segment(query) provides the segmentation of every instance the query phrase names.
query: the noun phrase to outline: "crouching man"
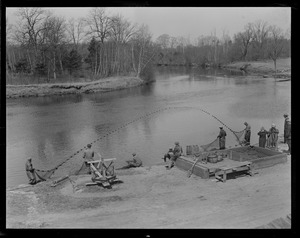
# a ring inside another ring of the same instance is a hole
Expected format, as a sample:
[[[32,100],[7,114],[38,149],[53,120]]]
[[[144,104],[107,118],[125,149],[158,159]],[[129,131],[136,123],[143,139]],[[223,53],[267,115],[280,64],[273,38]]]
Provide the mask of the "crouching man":
[[[135,154],[137,153],[133,153],[132,155],[132,157],[133,155],[132,160],[125,161],[128,163],[128,167],[130,168],[131,167],[141,167],[142,165],[142,160]]]

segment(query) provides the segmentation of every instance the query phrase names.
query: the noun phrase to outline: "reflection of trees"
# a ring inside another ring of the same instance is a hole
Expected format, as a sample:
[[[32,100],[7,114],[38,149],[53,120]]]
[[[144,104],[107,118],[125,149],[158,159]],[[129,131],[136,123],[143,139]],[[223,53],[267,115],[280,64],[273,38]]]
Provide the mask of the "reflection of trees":
[[[28,105],[39,106],[45,106],[61,104],[68,102],[69,103],[78,103],[82,101],[83,99],[83,95],[77,94],[73,94],[75,95],[54,96],[56,95],[51,96],[41,97],[24,98],[14,99],[19,104],[26,106]]]

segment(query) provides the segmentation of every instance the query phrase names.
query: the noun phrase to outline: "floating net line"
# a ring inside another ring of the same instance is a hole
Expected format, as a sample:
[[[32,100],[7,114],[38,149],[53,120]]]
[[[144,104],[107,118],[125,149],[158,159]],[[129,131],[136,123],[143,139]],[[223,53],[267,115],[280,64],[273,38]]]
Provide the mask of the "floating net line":
[[[107,133],[91,142],[88,144],[95,144],[95,143],[124,128],[129,125],[145,118],[161,112],[164,111],[174,109],[194,109],[199,110],[214,118],[231,131],[235,136],[239,144],[242,145],[242,141],[240,139],[244,132],[244,130],[238,132],[234,131],[225,124],[219,119],[207,111],[202,109],[202,108],[197,107],[179,106],[175,106],[173,107],[169,107],[161,108],[157,110],[147,113],[139,117],[135,118],[135,119],[124,124],[117,128],[111,130],[107,132]],[[80,149],[70,156],[65,160],[56,166],[55,168],[48,170],[35,169],[35,173],[38,177],[40,180],[44,181],[50,178],[54,174],[56,170],[68,161],[76,156],[80,153],[85,149],[87,149],[86,145],[84,147]],[[215,148],[219,148],[218,145],[218,139],[215,140],[209,144],[201,146],[204,150],[212,150]],[[81,174],[85,174],[89,171],[85,163],[83,163],[80,169],[73,174],[76,175]]]

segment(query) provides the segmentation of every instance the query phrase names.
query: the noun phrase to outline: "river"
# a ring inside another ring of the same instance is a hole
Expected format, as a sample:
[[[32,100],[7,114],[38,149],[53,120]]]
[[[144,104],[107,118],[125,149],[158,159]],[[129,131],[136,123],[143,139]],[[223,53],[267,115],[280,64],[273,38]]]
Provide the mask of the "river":
[[[218,118],[235,132],[245,129],[243,124],[246,120],[252,127],[251,144],[258,143],[257,133],[262,125],[268,130],[274,122],[282,135],[283,131],[283,114],[291,112],[291,81],[275,82],[271,79],[258,78],[247,79],[227,71],[217,70],[205,70],[181,67],[157,67],[155,74],[156,82],[145,86],[107,93],[55,96],[31,98],[7,99],[6,104],[7,147],[6,152],[6,181],[7,187],[29,183],[25,171],[26,158],[31,157],[35,168],[43,170],[51,169],[91,142],[96,141],[93,145],[93,149],[98,152],[105,158],[117,158],[115,167],[125,166],[125,160],[130,159],[133,152],[137,153],[142,159],[145,166],[162,163],[162,157],[169,147],[173,147],[175,141],[179,141],[185,151],[186,145],[200,145],[207,144],[216,139],[219,132],[220,122],[198,109],[202,108]],[[55,170],[53,177],[59,177],[80,169],[82,162],[82,152]],[[224,128],[227,132],[226,147],[237,145],[234,135],[228,129]]]

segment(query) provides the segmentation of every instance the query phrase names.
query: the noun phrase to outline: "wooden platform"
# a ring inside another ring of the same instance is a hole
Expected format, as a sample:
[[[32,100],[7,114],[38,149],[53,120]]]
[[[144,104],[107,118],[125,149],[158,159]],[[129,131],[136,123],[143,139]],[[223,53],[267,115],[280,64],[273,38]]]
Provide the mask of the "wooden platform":
[[[239,161],[248,161],[252,162],[254,170],[255,169],[259,169],[272,166],[277,164],[279,163],[283,163],[287,162],[287,155],[278,151],[275,151],[270,149],[253,146],[252,147],[246,146],[224,150],[227,151],[231,151],[232,155],[232,160]]]
[[[252,162],[246,161],[241,162],[232,160],[228,158],[224,158],[224,160],[217,163],[206,163],[206,164],[199,162],[196,164],[193,170],[193,174],[194,174],[201,177],[206,179],[212,176],[218,175],[217,176],[216,178],[223,180],[221,181],[226,181],[226,176],[227,174],[239,171],[243,171],[248,172],[246,171],[251,170],[251,166]],[[180,156],[182,157],[178,158],[175,165],[179,168],[185,170],[189,170],[195,161],[194,161],[192,157],[184,156]],[[219,178],[221,174],[222,178]]]
[[[204,163],[198,162],[195,166],[192,173],[202,178],[207,179],[212,176],[216,176],[216,178],[221,180],[226,181],[227,174],[237,172],[243,172],[247,173],[251,175],[252,169],[258,169],[272,166],[279,163],[283,163],[287,161],[287,155],[280,152],[258,147],[244,146],[218,151],[228,156],[223,159],[225,160],[215,163]],[[193,160],[193,156],[182,156],[178,158],[175,164],[177,168],[187,171],[190,169],[195,161]]]

